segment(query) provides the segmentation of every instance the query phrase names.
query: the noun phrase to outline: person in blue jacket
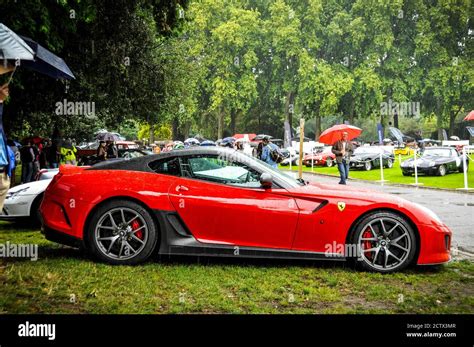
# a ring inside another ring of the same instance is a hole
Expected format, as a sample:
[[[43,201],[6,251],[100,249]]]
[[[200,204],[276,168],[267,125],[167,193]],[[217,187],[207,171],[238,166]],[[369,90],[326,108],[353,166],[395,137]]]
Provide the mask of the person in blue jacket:
[[[3,210],[3,207],[6,195],[10,187],[10,179],[12,172],[15,167],[15,158],[13,150],[7,145],[7,139],[4,132],[3,123],[3,104],[4,100],[8,97],[9,93],[8,85],[0,86],[0,211]]]
[[[261,159],[263,161],[269,165],[275,168],[278,168],[278,164],[272,159],[271,152],[274,150],[278,151],[278,147],[274,144],[269,142],[269,137],[265,136],[262,141],[263,145]]]

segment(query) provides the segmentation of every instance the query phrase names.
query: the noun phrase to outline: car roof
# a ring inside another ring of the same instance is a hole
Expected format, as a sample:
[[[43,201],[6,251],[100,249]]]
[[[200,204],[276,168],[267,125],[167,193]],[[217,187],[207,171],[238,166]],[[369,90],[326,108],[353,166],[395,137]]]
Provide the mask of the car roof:
[[[191,147],[189,148],[174,150],[167,152],[162,152],[159,154],[152,154],[140,157],[128,159],[111,161],[106,161],[100,162],[92,166],[87,170],[120,170],[143,171],[153,171],[147,166],[151,162],[157,160],[175,157],[179,157],[193,155],[204,155],[208,154],[213,155],[243,155],[242,153],[233,149],[222,147]]]

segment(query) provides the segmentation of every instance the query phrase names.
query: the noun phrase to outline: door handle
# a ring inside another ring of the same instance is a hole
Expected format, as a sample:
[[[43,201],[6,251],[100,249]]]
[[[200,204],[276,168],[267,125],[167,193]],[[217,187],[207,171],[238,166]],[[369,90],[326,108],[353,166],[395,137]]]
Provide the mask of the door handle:
[[[178,192],[187,191],[190,189],[186,187],[181,185],[178,185],[176,188],[177,193]]]

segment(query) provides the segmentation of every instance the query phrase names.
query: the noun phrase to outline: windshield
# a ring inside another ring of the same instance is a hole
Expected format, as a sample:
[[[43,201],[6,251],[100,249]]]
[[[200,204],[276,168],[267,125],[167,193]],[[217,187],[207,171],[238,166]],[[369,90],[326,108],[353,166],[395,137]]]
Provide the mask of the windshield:
[[[288,185],[293,188],[304,185],[306,184],[296,179],[290,175],[278,169],[274,168],[261,160],[249,155],[245,153],[239,153],[241,154],[254,162],[256,162],[263,169],[260,171],[266,171],[270,173],[273,177],[277,177],[281,180],[288,184]]]
[[[383,150],[377,147],[359,147],[355,149],[354,154],[360,154],[377,153],[381,153],[382,151]]]
[[[425,149],[423,156],[423,157],[434,156],[446,157],[450,157],[452,153],[452,150],[450,149],[445,148],[443,149]]]

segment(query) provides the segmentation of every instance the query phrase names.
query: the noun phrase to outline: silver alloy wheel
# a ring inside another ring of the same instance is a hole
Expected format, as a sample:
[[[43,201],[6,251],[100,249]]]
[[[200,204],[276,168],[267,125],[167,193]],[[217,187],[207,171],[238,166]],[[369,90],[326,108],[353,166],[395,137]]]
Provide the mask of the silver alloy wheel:
[[[403,265],[411,251],[412,242],[407,228],[394,218],[386,217],[380,217],[371,221],[364,226],[359,236],[357,243],[359,250],[359,255],[360,259],[373,268],[379,270],[393,270]],[[370,233],[372,237],[364,237],[365,233]]]
[[[96,226],[94,234],[94,240],[103,255],[112,259],[119,260],[127,260],[132,258],[139,254],[146,245],[149,234],[148,227],[143,217],[133,209],[125,207],[118,207],[105,212],[100,218]],[[138,229],[134,227],[138,221]],[[141,237],[136,237],[139,231]]]
[[[366,161],[364,165],[364,167],[366,171],[370,171],[372,167],[372,165],[370,161]]]
[[[387,164],[387,168],[392,168],[393,167],[393,163],[391,159],[388,159]]]
[[[446,167],[443,165],[442,164],[439,168],[439,174],[440,176],[444,176],[446,173]]]
[[[331,167],[333,166],[333,162],[331,158],[328,158],[326,161],[326,163],[327,167]]]

